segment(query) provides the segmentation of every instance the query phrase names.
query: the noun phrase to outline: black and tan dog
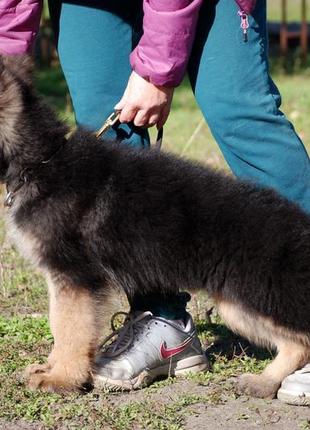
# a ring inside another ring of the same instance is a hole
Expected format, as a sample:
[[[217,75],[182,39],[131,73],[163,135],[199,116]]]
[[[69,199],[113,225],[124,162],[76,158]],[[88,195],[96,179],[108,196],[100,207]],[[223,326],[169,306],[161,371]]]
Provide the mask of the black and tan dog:
[[[204,289],[213,297],[223,318],[232,329],[259,345],[267,345],[277,349],[277,356],[261,375],[244,375],[239,382],[244,391],[255,396],[268,397],[274,396],[283,378],[310,360],[310,217],[271,190],[259,188],[155,150],[135,150],[119,145],[97,140],[91,133],[78,131],[66,140],[67,129],[34,92],[31,82],[31,71],[26,57],[1,58],[0,71],[0,175],[10,192],[8,198],[8,228],[18,247],[47,277],[50,299],[50,323],[55,343],[46,365],[34,366],[28,369],[29,386],[50,390],[74,389],[92,381],[92,368],[98,340],[102,327],[102,317],[109,292],[116,286],[124,290],[130,301],[155,292],[164,297],[180,289]]]

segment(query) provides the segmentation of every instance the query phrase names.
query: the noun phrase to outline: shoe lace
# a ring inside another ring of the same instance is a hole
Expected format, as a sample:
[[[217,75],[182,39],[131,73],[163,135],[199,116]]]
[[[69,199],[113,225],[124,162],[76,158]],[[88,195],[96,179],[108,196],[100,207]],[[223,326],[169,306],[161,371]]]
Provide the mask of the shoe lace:
[[[150,311],[146,311],[138,314],[132,314],[124,312],[117,312],[112,316],[111,321],[112,333],[105,338],[100,345],[101,355],[108,358],[113,358],[118,356],[128,349],[132,344],[135,338],[136,334],[138,334],[141,329],[145,327],[145,323],[141,321],[147,317],[152,317],[153,315]],[[115,319],[120,315],[126,316],[122,327],[118,328],[115,327]],[[111,342],[109,341],[116,337],[116,339]]]

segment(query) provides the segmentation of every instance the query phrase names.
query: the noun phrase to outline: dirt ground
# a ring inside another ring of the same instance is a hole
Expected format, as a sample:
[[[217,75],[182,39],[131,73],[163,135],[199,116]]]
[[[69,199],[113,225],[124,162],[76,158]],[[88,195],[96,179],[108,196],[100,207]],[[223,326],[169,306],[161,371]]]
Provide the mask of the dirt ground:
[[[189,395],[197,397],[197,403],[189,405],[180,405],[180,409],[173,412],[177,414],[183,413],[186,417],[184,422],[178,426],[174,427],[169,424],[169,416],[167,416],[167,428],[162,420],[162,429],[203,430],[207,429],[218,430],[250,430],[254,429],[275,430],[305,430],[310,429],[310,408],[286,405],[277,400],[269,401],[245,397],[233,398],[231,389],[234,381],[231,379],[221,384],[210,384],[206,386],[200,385],[193,381],[187,380],[180,380],[162,388],[157,388],[152,393],[152,389],[142,390],[127,394],[110,394],[107,398],[101,399],[99,394],[91,400],[97,402],[99,407],[102,401],[102,406],[118,407],[120,404],[124,405],[138,402],[142,407],[144,403],[149,403],[161,405],[165,403],[176,401]],[[44,424],[21,421],[6,423],[2,421],[0,425],[0,430],[45,430]],[[134,430],[140,430],[158,428],[155,422],[153,428],[151,422],[146,422],[145,426],[133,423],[130,427],[124,425],[124,429],[130,428]],[[72,425],[62,424],[54,428],[58,430],[79,429],[78,425],[75,421]],[[103,429],[113,429],[114,427],[107,426]],[[83,426],[79,428],[93,428]]]

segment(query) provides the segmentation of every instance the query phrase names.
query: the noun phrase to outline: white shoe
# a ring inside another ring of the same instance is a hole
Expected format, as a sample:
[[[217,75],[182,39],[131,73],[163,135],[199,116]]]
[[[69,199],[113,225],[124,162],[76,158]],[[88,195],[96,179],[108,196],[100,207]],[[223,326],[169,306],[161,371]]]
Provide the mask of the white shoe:
[[[304,405],[310,406],[310,363],[309,363],[301,369],[288,376],[283,380],[280,388],[277,395],[278,399],[286,403],[297,405]]]

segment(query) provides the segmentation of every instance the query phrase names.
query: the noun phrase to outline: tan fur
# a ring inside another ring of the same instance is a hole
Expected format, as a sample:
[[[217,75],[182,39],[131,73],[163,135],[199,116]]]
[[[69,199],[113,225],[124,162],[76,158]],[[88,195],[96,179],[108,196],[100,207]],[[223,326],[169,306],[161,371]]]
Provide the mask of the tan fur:
[[[27,370],[27,375],[30,388],[39,388],[50,391],[60,391],[76,389],[80,388],[84,384],[91,384],[92,380],[92,367],[99,337],[101,328],[101,310],[100,301],[95,298],[94,294],[85,289],[77,288],[68,284],[62,279],[48,276],[48,280],[50,300],[50,324],[52,333],[54,337],[54,347],[48,359],[48,365],[40,366],[36,365]]]
[[[240,379],[239,385],[242,391],[257,397],[274,397],[279,386],[284,378],[288,375],[304,365],[310,358],[310,336],[287,329],[276,324],[269,318],[257,314],[251,311],[246,309],[241,305],[217,298],[216,302],[220,315],[227,324],[234,332],[238,333],[258,345],[276,348],[278,353],[276,357],[266,368],[261,375],[243,375]]]
[[[18,140],[18,121],[23,108],[20,94],[18,88],[14,82],[12,78],[5,74],[2,77],[2,84],[5,87],[1,89],[0,106],[0,121],[1,125],[0,130],[0,139],[3,144],[3,150],[6,155],[10,155],[15,148],[9,143]]]
[[[20,230],[16,225],[13,220],[13,212],[10,208],[10,210],[7,214],[6,220],[7,232],[8,239],[15,245],[22,256],[30,262],[37,268],[39,267],[40,245],[39,241],[29,233]]]
[[[110,301],[107,297],[103,298],[97,297],[93,292],[68,284],[60,277],[52,276],[43,269],[43,273],[46,277],[49,291],[50,307],[49,315],[51,331],[54,337],[54,347],[48,359],[48,363],[41,365],[35,364],[28,367],[25,372],[25,376],[28,381],[28,385],[33,389],[39,388],[48,391],[66,391],[80,388],[82,384],[92,383],[92,368],[97,345],[103,332],[103,325],[109,326],[104,318],[106,313],[101,310],[109,307]],[[7,217],[8,237],[16,246],[21,254],[37,268],[39,268],[40,253],[41,243],[29,233],[19,230],[13,221],[12,208]],[[19,201],[15,201],[16,207]]]
[[[216,299],[216,304],[220,314],[232,330],[240,334],[256,344],[266,347],[277,347],[282,341],[282,339],[306,346],[310,348],[310,333],[309,336],[302,333],[298,333],[275,324],[271,319],[257,314],[252,311],[246,309],[240,304],[235,304],[226,300]]]

